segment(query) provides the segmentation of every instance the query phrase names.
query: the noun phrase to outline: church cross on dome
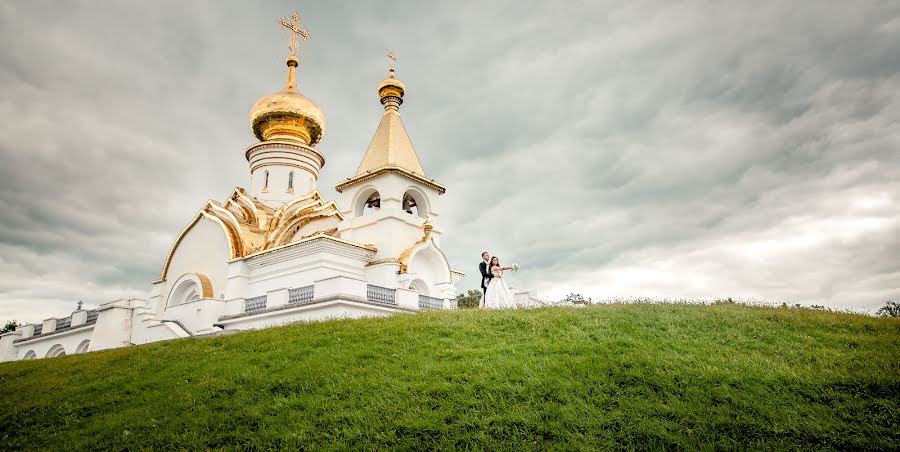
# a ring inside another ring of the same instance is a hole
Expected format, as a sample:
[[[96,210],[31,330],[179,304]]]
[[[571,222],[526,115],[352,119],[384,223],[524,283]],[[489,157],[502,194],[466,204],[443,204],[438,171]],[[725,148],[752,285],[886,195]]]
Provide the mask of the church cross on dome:
[[[291,21],[289,21],[284,17],[279,18],[280,25],[291,32],[291,56],[297,56],[297,45],[296,38],[298,35],[304,40],[309,40],[310,36],[307,30],[300,28],[301,19],[298,13],[294,12],[289,15]]]
[[[300,27],[301,20],[298,13],[294,12],[289,15],[290,21],[283,16],[278,19],[281,26],[290,32],[291,41],[290,42],[291,54],[287,59],[287,63],[289,70],[288,79],[285,86],[285,90],[289,92],[296,92],[296,69],[299,65],[299,59],[297,56],[297,36],[299,36],[304,40],[309,40],[310,36],[307,30]]]

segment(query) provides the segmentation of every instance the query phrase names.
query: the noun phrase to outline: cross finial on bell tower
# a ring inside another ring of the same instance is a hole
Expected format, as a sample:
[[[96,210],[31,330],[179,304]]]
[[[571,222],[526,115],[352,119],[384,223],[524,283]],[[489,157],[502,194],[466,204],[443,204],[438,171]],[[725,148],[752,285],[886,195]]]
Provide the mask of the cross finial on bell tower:
[[[395,68],[395,64],[397,61],[395,54],[391,50],[388,55],[390,67],[389,71],[390,73],[390,77],[393,78],[394,76]]]

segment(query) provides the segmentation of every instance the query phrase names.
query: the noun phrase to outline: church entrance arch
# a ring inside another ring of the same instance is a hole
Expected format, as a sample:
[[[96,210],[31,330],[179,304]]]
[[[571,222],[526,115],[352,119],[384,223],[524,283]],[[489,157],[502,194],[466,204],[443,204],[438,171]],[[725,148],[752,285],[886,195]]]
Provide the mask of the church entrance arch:
[[[410,289],[422,295],[428,296],[430,293],[428,286],[422,279],[414,279],[410,284]]]
[[[213,298],[213,294],[211,282],[205,274],[199,273],[187,273],[178,278],[175,282],[168,298],[167,306],[173,306],[198,301],[205,298]]]

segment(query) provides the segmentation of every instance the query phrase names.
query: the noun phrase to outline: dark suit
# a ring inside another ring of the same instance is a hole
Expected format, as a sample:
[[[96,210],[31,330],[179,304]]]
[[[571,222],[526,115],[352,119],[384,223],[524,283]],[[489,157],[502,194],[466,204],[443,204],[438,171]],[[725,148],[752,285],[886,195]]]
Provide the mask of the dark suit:
[[[482,281],[481,286],[483,295],[486,294],[486,290],[488,285],[492,279],[493,275],[489,268],[488,264],[483,261],[479,264],[479,268],[482,276]]]

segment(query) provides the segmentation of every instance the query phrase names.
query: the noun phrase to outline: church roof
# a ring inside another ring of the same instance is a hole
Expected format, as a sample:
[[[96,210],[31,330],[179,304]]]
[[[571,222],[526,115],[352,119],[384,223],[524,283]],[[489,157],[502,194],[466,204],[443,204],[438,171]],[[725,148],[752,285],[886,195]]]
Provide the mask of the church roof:
[[[215,222],[223,228],[228,239],[232,259],[240,258],[281,247],[310,237],[335,234],[337,222],[343,220],[343,216],[334,202],[324,200],[317,190],[288,202],[277,209],[273,209],[250,197],[243,188],[237,187],[224,204],[210,200],[189,225],[183,230],[170,251],[164,265],[160,281],[166,280],[169,265],[181,241],[200,219],[205,218]],[[307,236],[301,237],[295,236],[306,224],[314,224]],[[373,246],[357,244],[343,240],[351,245],[373,251]]]
[[[427,178],[400,116],[399,109],[405,93],[405,84],[394,76],[394,70],[391,66],[389,78],[382,80],[378,87],[378,93],[384,108],[384,114],[354,176],[337,184],[335,188],[338,192],[342,192],[344,188],[384,173],[397,173],[443,193],[446,191],[445,187]]]
[[[424,177],[425,173],[397,110],[389,109],[385,112],[356,172],[356,176],[361,176],[388,167],[395,167],[404,169]]]

